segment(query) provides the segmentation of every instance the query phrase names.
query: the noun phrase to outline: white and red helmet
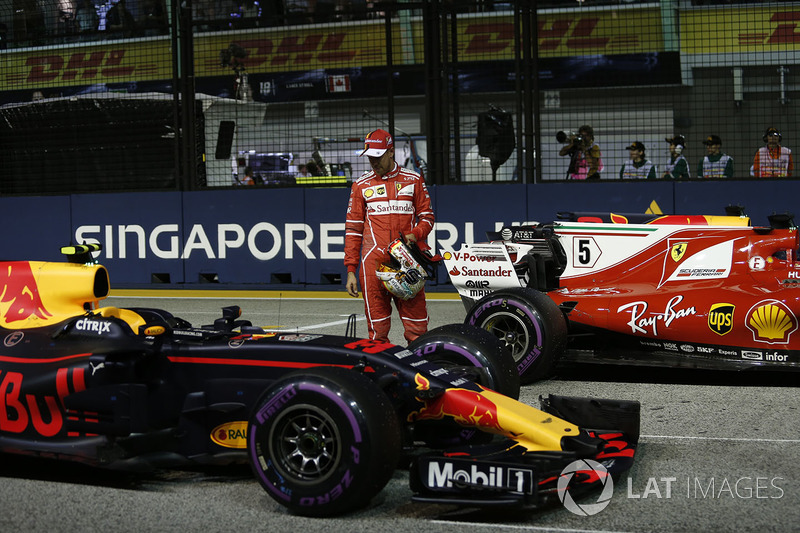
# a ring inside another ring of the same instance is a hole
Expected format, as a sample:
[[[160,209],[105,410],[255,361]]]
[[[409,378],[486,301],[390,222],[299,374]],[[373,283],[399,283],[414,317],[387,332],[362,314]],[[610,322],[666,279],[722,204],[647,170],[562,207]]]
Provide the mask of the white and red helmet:
[[[426,280],[429,276],[424,268],[414,257],[410,249],[400,238],[389,244],[387,251],[391,257],[391,264],[381,264],[376,274],[388,291],[400,299],[407,300],[413,298],[424,286]]]

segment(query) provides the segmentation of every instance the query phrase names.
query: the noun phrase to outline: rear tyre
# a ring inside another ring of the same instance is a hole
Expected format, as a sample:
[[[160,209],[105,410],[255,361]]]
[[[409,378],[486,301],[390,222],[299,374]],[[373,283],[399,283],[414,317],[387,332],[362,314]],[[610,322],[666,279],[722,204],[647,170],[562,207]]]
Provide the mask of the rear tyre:
[[[400,456],[401,446],[401,430],[397,416],[388,398],[378,386],[365,376],[352,370],[334,367],[319,367],[288,375],[271,386],[257,403],[248,424],[248,456],[257,480],[272,498],[295,514],[310,516],[330,516],[344,513],[366,506],[372,498],[381,491],[391,477]]]
[[[510,349],[522,383],[526,384],[549,376],[557,358],[565,351],[567,338],[567,325],[563,314],[552,300],[544,294],[534,289],[521,287],[498,290],[477,301],[466,315],[465,323],[484,329],[503,341]]]

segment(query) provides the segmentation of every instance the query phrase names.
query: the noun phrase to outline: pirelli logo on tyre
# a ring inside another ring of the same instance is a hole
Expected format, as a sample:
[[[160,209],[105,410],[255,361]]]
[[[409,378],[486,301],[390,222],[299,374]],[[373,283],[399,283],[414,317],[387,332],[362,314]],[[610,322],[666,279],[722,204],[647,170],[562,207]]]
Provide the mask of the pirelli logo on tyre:
[[[708,326],[712,331],[721,336],[725,335],[732,330],[733,322],[733,316],[735,308],[734,304],[724,303],[716,303],[711,306],[708,315]]]

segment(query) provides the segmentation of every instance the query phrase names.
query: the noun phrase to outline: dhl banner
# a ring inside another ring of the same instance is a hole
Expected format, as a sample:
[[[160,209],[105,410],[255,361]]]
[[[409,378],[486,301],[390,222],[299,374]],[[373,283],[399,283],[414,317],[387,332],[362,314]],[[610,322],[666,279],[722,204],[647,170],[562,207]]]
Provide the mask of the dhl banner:
[[[709,54],[739,52],[756,52],[797,51],[800,46],[800,8],[791,6],[781,7],[778,3],[761,7],[721,8],[688,10],[681,14],[681,51],[686,54]]]
[[[305,71],[318,69],[367,67],[386,65],[385,29],[382,23],[366,22],[321,26],[299,29],[274,29],[209,35],[199,34],[195,35],[195,77],[227,76],[231,74],[231,68],[221,65],[220,52],[235,44],[243,48],[248,56],[241,61],[251,74],[278,72]],[[4,64],[0,81],[0,91],[9,91],[50,87],[169,80],[173,76],[169,37],[155,39],[101,42],[94,44],[51,47],[45,50],[10,52],[0,55],[0,64]],[[397,46],[395,62],[399,62],[402,52]],[[394,41],[400,42],[398,32]]]
[[[0,90],[9,91],[59,86],[90,85],[104,83],[117,83],[139,81],[163,80],[172,78],[172,63],[168,39],[142,41],[116,41],[91,45],[54,47],[32,51],[9,52],[0,56],[0,60],[4,65],[0,79]]]
[[[220,63],[220,52],[235,44],[243,48],[248,56],[241,61],[252,75],[303,72],[325,69],[358,69],[386,65],[385,29],[382,21],[364,21],[345,24],[263,29],[195,35],[195,77],[200,78],[228,77],[232,70]],[[0,52],[0,92],[102,84],[140,83],[172,79],[172,63],[169,37],[150,39],[109,41]],[[540,13],[538,17],[538,39],[539,57],[545,59],[565,57],[642,55],[664,52],[661,13],[658,7],[636,7],[626,6],[592,10],[579,9]],[[680,15],[681,54],[790,51],[800,49],[800,8],[768,6],[684,10]],[[463,63],[514,60],[515,41],[512,14],[466,15],[458,19],[458,59]],[[393,24],[393,64],[400,65],[407,59],[421,65],[424,61],[424,37],[421,19],[411,19],[412,43],[404,42],[400,35],[403,29],[400,23]]]
[[[249,73],[257,74],[262,73],[300,71],[322,69],[382,66],[387,64],[384,23],[365,22],[321,26],[291,30],[286,29],[230,34],[199,35],[195,41],[195,73],[197,77],[226,75],[230,70],[220,65],[220,51],[227,49],[232,44],[238,45],[246,51],[247,57],[241,61]],[[399,63],[402,51],[399,44],[394,50],[393,63]],[[400,44],[399,25],[395,24],[393,41]]]
[[[386,64],[385,30],[382,21],[367,21],[296,28],[275,28],[247,31],[195,35],[195,77],[227,76],[232,71],[220,63],[220,52],[235,44],[243,48],[248,56],[241,61],[251,74],[305,71],[321,69],[378,67]],[[172,76],[169,37],[155,39],[101,42],[2,53],[0,60],[5,66],[0,82],[0,91],[11,91],[52,87],[170,80]],[[539,57],[623,54],[638,54],[663,50],[659,8],[589,10],[539,15]],[[459,61],[479,61],[513,60],[515,44],[512,14],[479,17],[465,16],[458,23]],[[424,62],[424,37],[421,19],[412,19],[413,44],[406,43],[400,38],[401,24],[393,23],[393,64],[400,65],[407,56],[420,65]]]
[[[540,58],[592,55],[637,54],[664,51],[661,15],[658,7],[642,8],[609,8],[605,10],[564,10],[558,13],[538,13],[538,49]],[[513,15],[465,17],[459,19],[458,30],[458,61],[513,60],[517,43],[514,34]],[[414,27],[414,35],[416,62],[423,63],[423,24],[419,20]]]

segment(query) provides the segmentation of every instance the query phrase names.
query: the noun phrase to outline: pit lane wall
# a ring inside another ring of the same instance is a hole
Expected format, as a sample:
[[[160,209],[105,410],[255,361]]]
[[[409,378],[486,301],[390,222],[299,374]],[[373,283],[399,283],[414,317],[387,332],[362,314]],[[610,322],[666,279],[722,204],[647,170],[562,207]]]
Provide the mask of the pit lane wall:
[[[4,227],[0,259],[61,261],[60,247],[71,242],[101,242],[105,248],[97,259],[108,268],[114,288],[191,286],[199,289],[219,286],[270,289],[289,285],[337,289],[345,275],[343,264],[344,218],[349,192],[347,188],[287,188],[189,192],[101,194],[31,197],[0,197],[0,215]],[[654,208],[666,213],[693,214],[723,214],[727,204],[744,205],[755,225],[766,225],[768,214],[794,211],[796,197],[800,197],[800,182],[792,180],[677,182],[562,183],[449,186],[429,187],[437,219],[435,232],[428,242],[436,248],[485,240],[485,231],[507,224],[554,220],[560,211],[644,212]],[[445,283],[448,276],[441,270],[439,278]]]

